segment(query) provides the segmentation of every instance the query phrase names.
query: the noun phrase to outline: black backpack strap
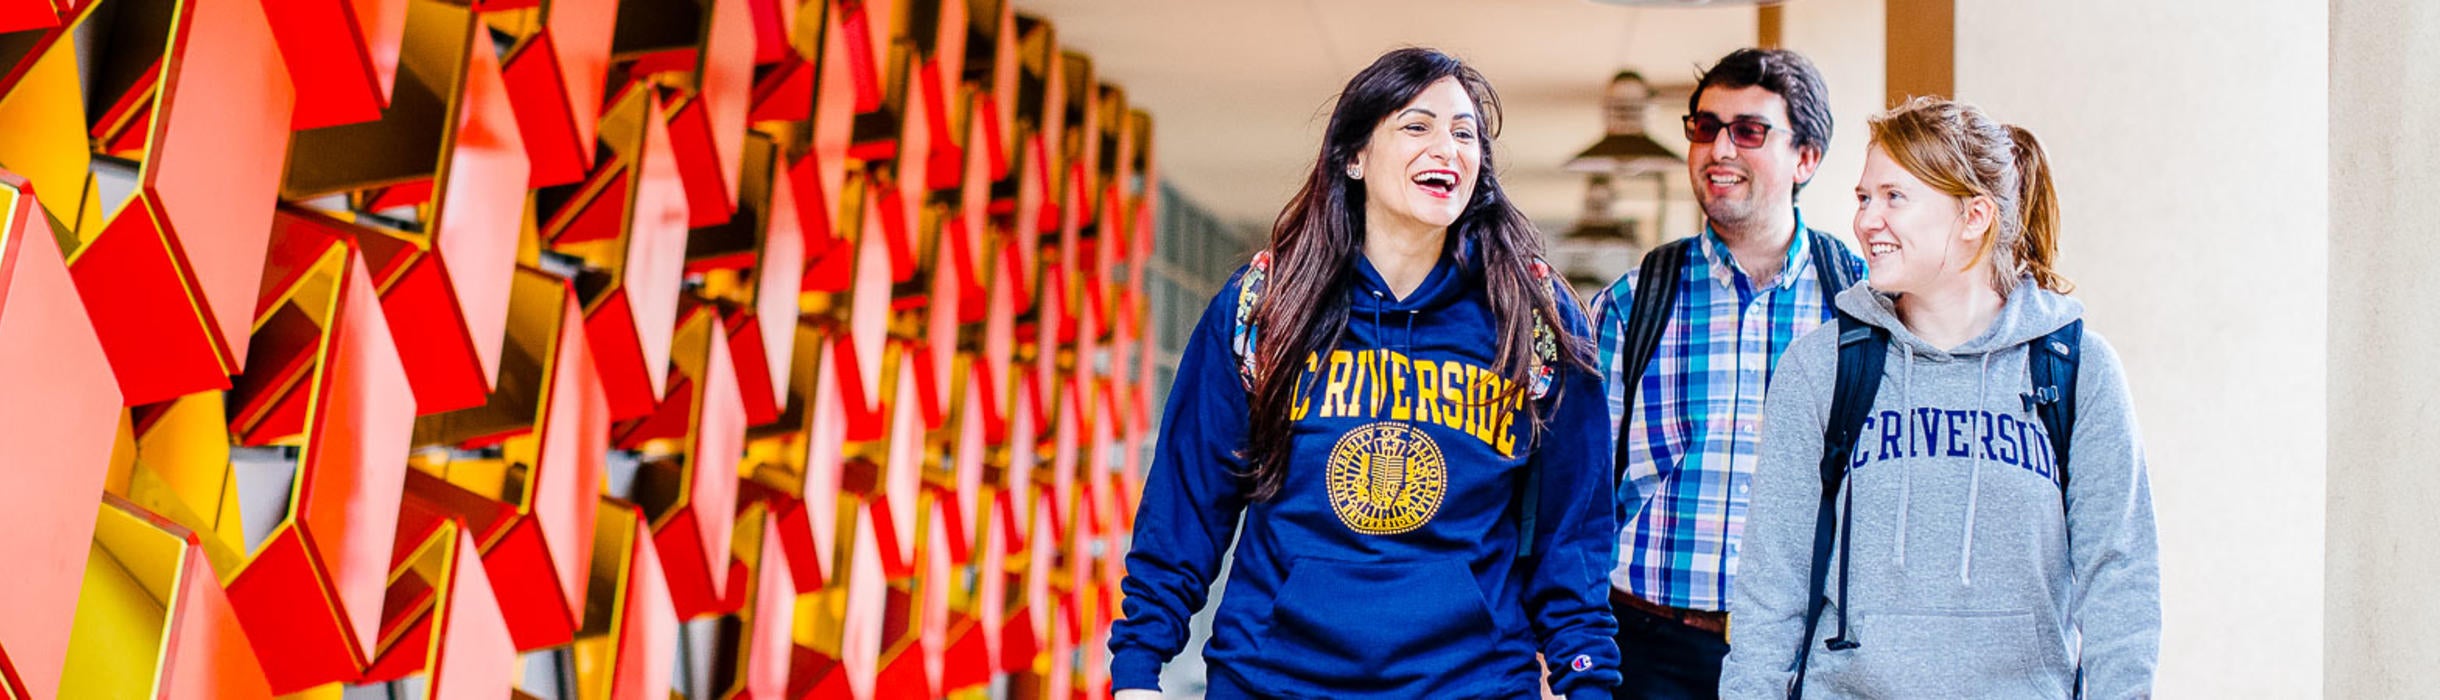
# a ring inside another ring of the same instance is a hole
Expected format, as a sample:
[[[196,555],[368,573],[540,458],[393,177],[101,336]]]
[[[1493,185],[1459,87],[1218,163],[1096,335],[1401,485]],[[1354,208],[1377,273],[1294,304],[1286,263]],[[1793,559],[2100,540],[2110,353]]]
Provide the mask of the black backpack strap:
[[[1828,599],[1826,592],[1829,558],[1844,526],[1837,519],[1843,512],[1849,524],[1852,516],[1852,493],[1848,494],[1845,509],[1837,503],[1860,430],[1875,400],[1884,371],[1889,338],[1885,331],[1840,311],[1837,315],[1839,335],[1837,376],[1830,413],[1824,427],[1822,458],[1819,467],[1821,486],[1810,572],[1805,626],[1789,696],[1799,699],[1813,639]],[[1834,650],[1852,649],[1860,645],[1848,638],[1842,601],[1840,631],[1826,646]],[[1841,557],[1841,601],[1845,598],[1847,558]]]
[[[2042,337],[2029,352],[2028,369],[2033,390],[2022,396],[2028,410],[2036,414],[2049,435],[2054,461],[2053,468],[2055,480],[2060,490],[2063,510],[2067,506],[2069,479],[2070,450],[2076,418],[2076,381],[2080,364],[2082,319],[2078,319]],[[2078,663],[2070,697],[2082,698],[2084,668]]]
[[[2028,366],[2033,391],[2022,396],[2027,409],[2037,415],[2049,435],[2054,461],[2054,475],[2064,503],[2069,481],[2070,446],[2075,422],[2076,379],[2080,362],[2082,320],[2078,319],[2039,339],[2029,353]]]
[[[1813,229],[1807,229],[1812,264],[1821,287],[1825,306],[1841,292],[1860,281],[1846,262],[1845,246],[1827,233]]]
[[[1613,488],[1624,482],[1629,456],[1630,432],[1635,416],[1635,404],[1642,377],[1657,351],[1676,301],[1685,263],[1697,239],[1687,238],[1664,244],[1647,253],[1642,259],[1624,334],[1620,345],[1619,374],[1623,392],[1623,402],[1614,442],[1614,471]]]

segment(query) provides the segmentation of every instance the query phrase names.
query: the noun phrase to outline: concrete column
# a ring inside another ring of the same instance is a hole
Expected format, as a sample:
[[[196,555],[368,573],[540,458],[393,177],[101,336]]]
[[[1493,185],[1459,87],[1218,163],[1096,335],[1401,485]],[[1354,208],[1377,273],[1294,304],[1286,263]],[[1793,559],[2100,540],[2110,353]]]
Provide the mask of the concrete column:
[[[2440,652],[2440,495],[2440,383],[2440,366],[2430,359],[2440,344],[2440,273],[2440,123],[2440,4],[2406,0],[2335,0],[2329,4],[2331,217],[2328,396],[2330,418],[2326,625],[2327,698],[2440,697],[2440,678],[2431,665]]]
[[[1954,16],[1954,94],[2041,136],[2056,167],[2063,216],[2062,265],[2089,309],[2088,327],[2111,340],[2127,366],[2151,467],[2160,527],[2165,625],[2158,691],[2161,697],[2313,697],[2323,691],[2325,458],[2358,470],[2328,448],[2329,411],[2357,415],[2345,394],[2331,394],[2331,295],[2329,10],[2318,1],[2191,4],[2164,0],[2062,0],[2040,3],[1958,2]],[[2388,126],[2362,134],[2361,151],[2418,143],[2413,170],[2393,170],[2382,193],[2395,207],[2348,229],[2348,241],[2377,240],[2383,224],[2434,220],[2430,136],[2413,132],[2432,123],[2402,104],[2378,112]],[[2401,295],[2434,257],[2392,259],[2392,276],[2359,281],[2353,264],[2340,275],[2356,304],[2391,299],[2385,323],[2421,323],[2424,339],[2440,337],[2429,295]],[[2433,105],[2433,55],[2427,48],[2417,84],[2403,55],[2372,60],[2386,90],[2403,90]],[[2432,454],[2364,439],[2363,458],[2440,485]],[[2400,432],[2440,416],[2430,392],[2407,392],[2387,407],[2363,407],[2362,414],[2387,416]],[[2349,488],[2422,503],[2421,523],[2432,524],[2431,489],[2409,490],[2402,481],[2351,478]],[[2440,611],[2427,576],[2384,594]],[[2412,549],[2432,528],[2381,528],[2379,547]],[[2419,550],[2418,571],[2440,571],[2440,545]],[[1892,93],[1898,93],[1898,49],[1910,39],[1892,34]],[[2396,256],[2397,247],[2351,248],[2347,255]],[[2374,366],[2413,367],[2406,355],[2384,355]],[[1890,0],[1891,25],[1901,25],[1901,7],[1920,3]],[[2392,36],[2393,24],[2368,21],[2375,36]],[[2440,626],[2425,625],[2421,637],[2440,641]],[[2398,376],[2368,376],[2365,381],[2394,385]],[[2410,188],[2411,172],[2424,175],[2422,191]],[[2424,235],[2412,244],[2438,251]],[[2428,644],[2415,659],[2435,658]]]

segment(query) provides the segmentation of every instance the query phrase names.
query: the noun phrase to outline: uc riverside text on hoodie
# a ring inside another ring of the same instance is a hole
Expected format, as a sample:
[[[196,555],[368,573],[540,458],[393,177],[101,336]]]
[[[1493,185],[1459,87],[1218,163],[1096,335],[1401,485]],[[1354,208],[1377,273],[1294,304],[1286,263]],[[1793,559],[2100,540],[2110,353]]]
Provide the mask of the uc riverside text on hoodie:
[[[1612,470],[1599,377],[1562,364],[1541,407],[1547,430],[1537,442],[1522,400],[1495,402],[1510,387],[1493,369],[1497,337],[1478,273],[1454,245],[1421,285],[1404,299],[1395,298],[1369,263],[1356,259],[1347,331],[1336,351],[1308,359],[1296,405],[1292,455],[1281,491],[1266,502],[1248,502],[1244,480],[1248,403],[1229,343],[1242,269],[1212,302],[1188,341],[1160,430],[1156,459],[1145,484],[1124,583],[1124,618],[1112,625],[1113,689],[1154,688],[1161,665],[1180,652],[1242,516],[1233,566],[1206,651],[1215,697],[1233,690],[1270,696],[1328,698],[1538,698],[1537,651],[1549,658],[1554,692],[1605,694],[1618,681],[1614,622],[1606,598],[1616,520],[1605,487]],[[1518,492],[1527,468],[1542,471],[1533,557],[1519,558]],[[1584,316],[1561,297],[1562,322],[1580,338],[1588,331]]]

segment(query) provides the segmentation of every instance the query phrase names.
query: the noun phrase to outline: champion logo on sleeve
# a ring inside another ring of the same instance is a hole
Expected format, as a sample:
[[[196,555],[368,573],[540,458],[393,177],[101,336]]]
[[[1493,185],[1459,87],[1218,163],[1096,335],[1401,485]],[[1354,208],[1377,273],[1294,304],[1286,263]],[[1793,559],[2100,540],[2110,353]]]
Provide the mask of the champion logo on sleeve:
[[[1593,660],[1587,655],[1580,654],[1570,661],[1570,668],[1575,671],[1580,672],[1589,671],[1593,666]]]

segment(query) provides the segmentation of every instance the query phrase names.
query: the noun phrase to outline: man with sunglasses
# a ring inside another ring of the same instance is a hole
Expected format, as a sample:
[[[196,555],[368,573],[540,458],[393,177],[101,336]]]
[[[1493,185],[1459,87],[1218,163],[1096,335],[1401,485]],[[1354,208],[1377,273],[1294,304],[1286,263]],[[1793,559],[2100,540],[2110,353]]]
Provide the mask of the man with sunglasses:
[[[1830,139],[1832,123],[1824,82],[1810,60],[1787,50],[1742,49],[1726,56],[1701,76],[1684,119],[1690,179],[1707,219],[1702,235],[1661,246],[1597,298],[1594,324],[1618,449],[1619,561],[1610,578],[1624,661],[1617,698],[1715,698],[1730,623],[1725,612],[1736,568],[1766,384],[1779,354],[1794,340],[1832,317],[1831,296],[1864,275],[1863,259],[1827,234],[1805,227],[1794,196],[1814,174]]]

